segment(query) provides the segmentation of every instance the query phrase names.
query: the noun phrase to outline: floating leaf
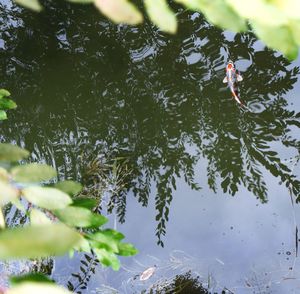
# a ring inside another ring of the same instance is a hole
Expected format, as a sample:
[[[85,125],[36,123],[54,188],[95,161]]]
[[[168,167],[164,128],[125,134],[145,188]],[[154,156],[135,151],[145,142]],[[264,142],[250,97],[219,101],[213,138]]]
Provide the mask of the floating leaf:
[[[0,110],[0,120],[6,120],[7,119],[7,115],[5,111],[4,110]]]
[[[66,181],[61,181],[55,184],[54,187],[70,195],[71,196],[73,196],[77,194],[82,190],[82,185],[79,183],[74,181],[68,180],[64,180]]]
[[[156,267],[151,267],[142,272],[142,274],[140,276],[140,281],[144,281],[149,279],[154,273],[156,269]]]
[[[125,256],[130,256],[134,255],[138,253],[138,251],[132,244],[128,243],[119,243],[118,248],[119,248],[119,252],[118,255]]]
[[[141,23],[143,21],[143,17],[142,15],[138,10],[130,1],[126,0],[95,0],[95,4],[98,9],[106,16],[116,23],[125,23],[129,24],[134,25]]]
[[[50,224],[52,223],[50,219],[46,216],[46,214],[41,211],[37,209],[31,209],[30,215],[30,219],[31,225],[45,225]]]
[[[54,188],[42,187],[29,187],[24,189],[23,190],[23,194],[26,199],[30,202],[42,208],[48,209],[51,210],[58,209],[62,209],[72,203],[72,201],[70,197],[65,193],[59,190]]]
[[[54,281],[49,279],[48,277],[40,273],[29,273],[29,274],[18,276],[11,276],[9,279],[12,286],[15,286],[21,283],[27,282],[31,282],[48,283],[53,283],[54,285]]]
[[[14,0],[16,3],[24,7],[32,10],[38,12],[42,10],[42,6],[40,4],[38,0]]]
[[[166,0],[145,0],[144,3],[148,14],[153,23],[158,26],[161,30],[172,34],[176,32],[177,30],[177,22],[176,17],[174,13],[170,8],[167,3]]]
[[[49,256],[62,255],[66,253],[80,241],[80,235],[75,231],[62,224],[50,224],[52,225],[30,226],[3,230],[0,234],[0,259],[34,258],[47,257]]]
[[[5,89],[0,89],[0,99],[4,97],[7,97],[11,95],[10,92]]]
[[[1,99],[0,100],[0,109],[3,110],[15,109],[17,106],[17,104],[12,100],[7,98],[3,98]]]
[[[188,8],[194,10],[202,12],[209,21],[214,24],[223,28],[238,32],[245,31],[247,27],[245,20],[240,17],[224,0],[174,0],[177,2],[182,4]],[[242,1],[243,3],[248,1]]]
[[[8,203],[16,200],[19,194],[18,190],[7,183],[2,181],[0,181],[0,207],[5,205]]]
[[[18,182],[39,182],[49,180],[57,175],[56,170],[50,166],[49,166],[45,164],[32,163],[30,164],[22,165],[15,167],[11,170],[11,174],[12,174],[14,180]]]
[[[60,286],[53,284],[42,283],[34,282],[24,282],[17,286],[7,290],[4,294],[39,294],[43,293],[48,294],[71,294],[73,293],[69,291]]]
[[[109,252],[104,249],[100,249],[96,248],[94,249],[93,249],[96,255],[98,260],[105,266],[111,266],[113,270],[117,271],[120,267],[120,263],[118,259],[115,254]]]
[[[19,147],[15,145],[4,143],[0,143],[0,161],[8,161],[13,162],[18,161],[22,159],[26,158],[29,156],[29,152],[26,150]]]
[[[88,209],[80,207],[69,206],[65,208],[60,210],[55,210],[54,212],[57,217],[63,222],[70,226],[79,227],[98,227],[104,224],[108,221],[107,218],[101,215],[93,213]]]

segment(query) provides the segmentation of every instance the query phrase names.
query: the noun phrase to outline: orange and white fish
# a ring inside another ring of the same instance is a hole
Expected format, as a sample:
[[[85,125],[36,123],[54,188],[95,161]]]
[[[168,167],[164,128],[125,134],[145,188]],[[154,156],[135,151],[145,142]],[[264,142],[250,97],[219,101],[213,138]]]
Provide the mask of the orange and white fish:
[[[233,61],[229,60],[227,65],[226,68],[226,75],[224,79],[223,78],[223,83],[227,83],[230,90],[234,99],[242,106],[244,106],[244,105],[240,99],[238,91],[237,82],[239,82],[243,80],[242,76],[237,73],[234,65]]]

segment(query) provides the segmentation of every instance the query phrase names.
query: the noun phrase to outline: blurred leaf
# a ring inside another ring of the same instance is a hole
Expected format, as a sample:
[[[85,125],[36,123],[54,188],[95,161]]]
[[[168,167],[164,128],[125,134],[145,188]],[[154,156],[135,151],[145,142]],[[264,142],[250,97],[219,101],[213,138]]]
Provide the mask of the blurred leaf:
[[[0,207],[5,205],[10,202],[16,200],[19,194],[18,190],[9,184],[2,181],[0,181]]]
[[[148,14],[153,23],[158,26],[161,30],[170,33],[176,33],[177,29],[177,22],[176,17],[174,13],[170,8],[167,3],[166,0],[145,0],[144,3],[145,6]]]
[[[0,168],[0,181],[2,180],[4,182],[8,182],[9,176],[9,175],[6,169],[5,169],[1,167]]]
[[[80,240],[76,245],[75,247],[74,245],[74,249],[79,251],[84,252],[90,253],[91,251],[90,245],[87,239],[80,235],[81,239]]]
[[[29,156],[29,152],[26,150],[19,147],[15,145],[4,143],[0,143],[0,161],[8,161],[13,162],[18,161],[22,159],[26,158]]]
[[[7,290],[4,294],[43,294],[70,294],[73,293],[65,289],[60,286],[54,284],[50,284],[34,282],[24,282],[17,286]]]
[[[278,26],[286,24],[288,22],[287,18],[278,8],[267,1],[257,0],[246,1],[234,0],[227,0],[228,4],[241,16],[251,21],[255,21],[269,26]]]
[[[125,256],[130,256],[134,255],[138,253],[138,251],[132,244],[128,243],[121,243],[118,245],[119,251],[118,255]]]
[[[94,3],[94,0],[66,0],[69,2],[81,4],[89,4]]]
[[[30,273],[28,274],[27,274],[19,276],[11,276],[9,279],[12,286],[15,286],[21,283],[28,282],[34,282],[49,283],[53,283],[54,285],[54,281],[50,279],[46,276],[40,273]]]
[[[73,198],[73,203],[70,205],[73,206],[86,208],[90,210],[94,208],[97,204],[97,200],[96,199],[86,198],[75,198],[74,200]]]
[[[55,215],[63,222],[70,226],[79,227],[93,227],[95,228],[100,226],[104,224],[108,221],[107,218],[101,215],[93,213],[88,209],[80,207],[79,207],[70,206],[63,209],[57,210],[54,211]]]
[[[56,176],[57,175],[56,170],[52,167],[48,165],[44,164],[33,163],[29,164],[21,165],[15,167],[11,170],[11,174],[12,174],[14,180],[18,182],[39,182],[49,180]]]
[[[256,22],[252,22],[251,24],[257,36],[269,46],[282,52],[290,59],[295,59],[298,54],[298,47],[293,38],[293,36],[289,28],[285,26],[276,27],[264,25],[260,23]]]
[[[14,0],[16,3],[24,7],[34,11],[38,12],[42,10],[42,6],[40,4],[38,0]]]
[[[12,100],[7,98],[3,98],[1,99],[0,100],[0,109],[3,110],[15,109],[17,106],[17,104]]]
[[[6,120],[7,119],[7,115],[5,111],[4,110],[0,110],[0,120]]]
[[[29,187],[24,189],[23,190],[23,194],[26,199],[30,202],[42,208],[48,209],[51,210],[58,209],[62,209],[72,203],[72,201],[70,197],[65,193],[59,190],[54,188],[40,187]]]
[[[55,184],[54,187],[70,195],[71,196],[73,196],[77,194],[82,190],[82,185],[79,183],[74,181],[68,180],[64,180],[66,181],[61,181]]]
[[[5,220],[2,210],[1,205],[0,208],[0,230],[4,228],[5,228],[6,224],[5,225]]]
[[[5,89],[0,89],[0,99],[4,97],[7,97],[11,95],[10,92]]]
[[[300,45],[300,19],[298,20],[291,20],[290,23],[290,28],[293,35],[293,37],[298,46]],[[299,2],[300,4],[300,1]]]
[[[98,9],[107,17],[111,19],[113,22],[118,23],[124,23],[134,25],[141,23],[143,21],[143,17],[141,13],[139,11],[130,1],[126,0],[95,0],[95,4]]]
[[[115,230],[111,229],[106,229],[101,232],[105,234],[105,235],[110,237],[114,239],[115,240],[120,241],[124,239],[126,237],[123,234]]]
[[[80,241],[80,235],[75,231],[62,224],[50,224],[52,225],[30,226],[3,230],[0,234],[0,259],[33,258],[47,257],[49,256],[62,255],[66,253]]]
[[[240,17],[224,0],[174,0],[177,2],[182,4],[188,8],[194,10],[202,12],[209,21],[214,24],[223,28],[238,32],[245,31],[247,28],[245,20]],[[248,1],[242,1],[243,3]]]
[[[46,214],[41,211],[37,209],[33,208],[30,212],[30,221],[31,225],[45,225],[50,224],[52,223],[50,219],[46,216]]]
[[[120,267],[120,263],[118,259],[115,254],[109,252],[104,249],[101,249],[95,248],[94,251],[99,261],[105,266],[111,266],[113,270],[117,271]]]

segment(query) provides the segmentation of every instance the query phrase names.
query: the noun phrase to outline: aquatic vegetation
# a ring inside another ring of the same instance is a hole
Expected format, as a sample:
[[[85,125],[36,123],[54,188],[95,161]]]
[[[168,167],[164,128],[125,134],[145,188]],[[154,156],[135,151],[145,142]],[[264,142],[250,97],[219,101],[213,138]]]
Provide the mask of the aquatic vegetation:
[[[0,121],[3,120],[7,119],[7,116],[6,111],[11,109],[15,109],[17,106],[15,102],[9,98],[8,98],[11,94],[7,90],[3,89],[0,89]]]

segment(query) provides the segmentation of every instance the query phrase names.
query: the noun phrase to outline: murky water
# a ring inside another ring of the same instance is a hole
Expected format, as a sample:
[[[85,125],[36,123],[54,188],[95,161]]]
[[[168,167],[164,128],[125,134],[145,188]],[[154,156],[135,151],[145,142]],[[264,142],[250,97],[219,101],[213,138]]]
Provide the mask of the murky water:
[[[141,253],[133,258],[122,259],[123,268],[117,273],[93,263],[93,257],[77,256],[73,259],[58,258],[51,268],[52,276],[61,283],[87,293],[137,293],[170,284],[174,276],[190,272],[198,277],[205,288],[218,293],[225,289],[229,293],[300,293],[297,229],[300,210],[296,201],[300,191],[298,156],[299,152],[300,103],[299,60],[290,63],[278,53],[268,50],[251,34],[234,34],[222,31],[210,25],[197,13],[179,12],[180,26],[177,36],[166,36],[149,24],[134,28],[126,26],[114,26],[104,19],[91,7],[72,6],[65,4],[53,4],[40,14],[13,8],[9,3],[2,2],[0,14],[0,55],[1,87],[9,89],[19,108],[9,112],[9,120],[0,123],[0,141],[13,142],[32,150],[32,160],[46,162],[56,167],[61,179],[66,178],[81,180],[90,160],[97,158],[123,158],[130,173],[126,176],[125,187],[113,197],[114,207],[110,225],[125,233],[127,240],[135,244]],[[222,82],[226,62],[229,57],[235,61],[244,78],[240,86],[241,98],[251,111],[240,109]],[[142,283],[136,276],[154,264],[156,269],[152,277]],[[89,265],[88,270],[79,262],[86,259]],[[108,212],[104,204],[103,213]]]

